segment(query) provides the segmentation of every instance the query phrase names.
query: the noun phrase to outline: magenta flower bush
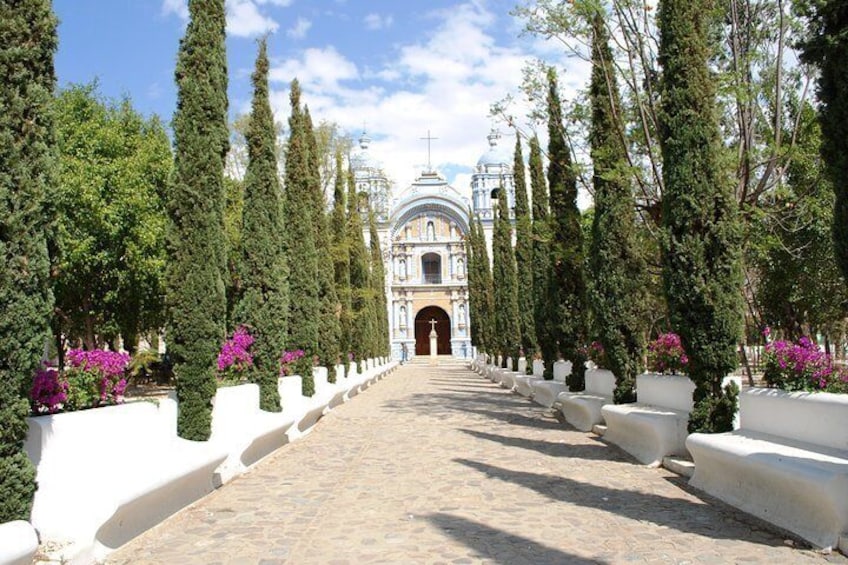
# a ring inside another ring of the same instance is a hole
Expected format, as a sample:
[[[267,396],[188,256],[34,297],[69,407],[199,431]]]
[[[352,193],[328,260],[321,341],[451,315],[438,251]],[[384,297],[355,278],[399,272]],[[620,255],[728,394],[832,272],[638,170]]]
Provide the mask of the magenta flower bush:
[[[223,343],[217,359],[217,373],[219,384],[230,385],[237,384],[246,380],[250,370],[253,366],[253,358],[250,348],[255,340],[243,325],[236,329],[231,338]]]
[[[675,333],[669,332],[660,335],[648,345],[648,365],[649,371],[664,374],[684,374],[689,361],[683,347],[679,336]]]
[[[68,381],[60,376],[58,369],[45,364],[46,365],[35,374],[30,392],[32,411],[35,414],[53,414],[61,411],[68,399]]]
[[[284,351],[280,360],[280,376],[287,376],[293,374],[292,367],[293,363],[304,357],[305,353],[302,349],[291,351]]]
[[[594,341],[588,346],[581,347],[581,353],[599,369],[604,369],[608,368],[608,363],[604,347],[599,341]]]
[[[835,368],[831,356],[822,351],[814,341],[805,336],[800,338],[797,343],[785,340],[778,340],[766,345],[764,359],[765,363],[764,378],[768,386],[790,391],[806,390],[813,391],[848,392],[848,372]]]

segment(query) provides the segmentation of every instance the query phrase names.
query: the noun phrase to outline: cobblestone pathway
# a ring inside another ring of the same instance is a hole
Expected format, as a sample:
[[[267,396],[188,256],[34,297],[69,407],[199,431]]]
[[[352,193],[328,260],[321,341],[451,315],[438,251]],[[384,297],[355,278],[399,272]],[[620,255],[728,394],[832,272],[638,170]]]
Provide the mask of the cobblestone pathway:
[[[753,518],[698,494],[670,472],[642,467],[624,453],[590,435],[565,428],[541,408],[485,380],[456,363],[436,366],[407,365],[324,418],[307,438],[279,450],[248,473],[121,548],[110,557],[110,563],[221,564],[497,563],[502,564],[633,563],[847,563],[844,557],[789,547],[783,536]]]

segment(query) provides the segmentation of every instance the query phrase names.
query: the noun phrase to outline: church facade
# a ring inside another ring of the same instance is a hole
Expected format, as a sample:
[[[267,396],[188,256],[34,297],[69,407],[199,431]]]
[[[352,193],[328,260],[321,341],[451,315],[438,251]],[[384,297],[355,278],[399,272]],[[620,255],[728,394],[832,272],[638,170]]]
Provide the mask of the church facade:
[[[366,194],[377,217],[386,275],[386,291],[392,357],[399,360],[403,358],[430,354],[430,332],[435,329],[437,354],[465,358],[473,355],[470,337],[466,267],[467,263],[465,240],[469,231],[468,211],[479,217],[490,249],[493,229],[493,197],[506,196],[512,214],[514,203],[514,188],[510,152],[497,144],[501,136],[493,130],[488,136],[489,148],[480,158],[473,170],[470,186],[459,189],[450,185],[442,175],[430,166],[409,186],[396,191],[370,150],[371,139],[363,132],[358,151],[350,157],[358,193]]]

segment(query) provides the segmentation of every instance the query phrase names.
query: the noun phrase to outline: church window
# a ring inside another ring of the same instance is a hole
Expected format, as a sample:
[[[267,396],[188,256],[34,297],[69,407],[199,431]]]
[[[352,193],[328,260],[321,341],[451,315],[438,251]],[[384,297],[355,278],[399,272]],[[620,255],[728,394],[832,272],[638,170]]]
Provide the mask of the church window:
[[[426,284],[441,284],[441,257],[435,253],[428,253],[422,256],[422,264],[423,282]]]

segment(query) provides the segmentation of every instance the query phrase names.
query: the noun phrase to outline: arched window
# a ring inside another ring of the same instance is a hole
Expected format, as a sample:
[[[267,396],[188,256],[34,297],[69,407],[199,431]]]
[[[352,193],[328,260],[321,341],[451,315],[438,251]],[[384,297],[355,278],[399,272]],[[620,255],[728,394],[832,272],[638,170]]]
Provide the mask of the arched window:
[[[441,257],[435,253],[428,253],[422,256],[422,264],[423,282],[426,284],[441,284]]]

